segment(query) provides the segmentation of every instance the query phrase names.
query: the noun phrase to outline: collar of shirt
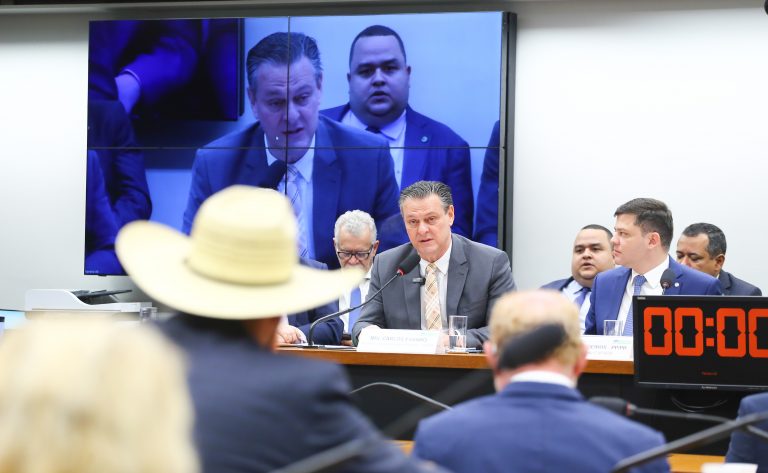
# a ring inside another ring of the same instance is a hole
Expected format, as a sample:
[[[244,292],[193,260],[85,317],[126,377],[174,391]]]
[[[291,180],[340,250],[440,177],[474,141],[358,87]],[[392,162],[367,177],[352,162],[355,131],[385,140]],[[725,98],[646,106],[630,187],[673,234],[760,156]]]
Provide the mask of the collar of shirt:
[[[314,135],[306,153],[298,161],[291,163],[296,169],[304,181],[308,183],[312,181],[312,177],[315,145],[315,137]],[[278,160],[269,152],[267,147],[267,165],[271,165]],[[265,143],[265,147],[268,146],[266,134],[264,138]]]
[[[539,370],[529,370],[515,375],[510,378],[510,383],[521,382],[534,382],[554,384],[565,386],[571,388],[575,388],[576,386],[573,380],[562,374],[551,371]]]
[[[649,288],[649,290],[653,292],[660,291],[660,279],[663,273],[669,266],[669,258],[667,256],[661,264],[648,271],[643,275],[646,279],[643,286]],[[633,291],[633,282],[635,277],[639,275],[636,271],[632,270],[630,279],[629,280],[627,288],[631,295]]]
[[[583,286],[574,279],[570,283],[563,288],[562,292],[568,297],[572,300],[576,299]]]
[[[406,126],[406,110],[404,110],[402,114],[396,119],[385,126],[380,128],[380,134],[387,138],[391,145],[402,147],[404,143],[404,134]],[[342,119],[342,123],[360,129],[364,130],[369,126],[364,123],[350,110],[349,110]]]
[[[440,273],[447,275],[449,264],[450,257],[452,249],[452,239],[448,246],[449,247],[445,253],[435,263]],[[425,260],[421,259],[419,263],[420,267],[420,272],[422,275],[426,275],[426,267],[430,263]]]

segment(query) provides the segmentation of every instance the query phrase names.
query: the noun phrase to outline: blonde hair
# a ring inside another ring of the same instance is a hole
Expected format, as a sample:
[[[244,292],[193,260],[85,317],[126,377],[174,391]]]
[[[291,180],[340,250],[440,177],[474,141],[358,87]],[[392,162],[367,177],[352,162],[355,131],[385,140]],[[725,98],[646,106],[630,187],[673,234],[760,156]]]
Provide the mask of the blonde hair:
[[[565,366],[569,367],[574,365],[579,357],[582,344],[578,309],[575,304],[560,293],[552,290],[535,290],[508,293],[500,298],[496,303],[493,308],[489,325],[490,339],[500,353],[511,338],[545,324],[554,323],[562,324],[566,333],[566,339],[553,353],[551,357],[556,359]]]
[[[13,332],[6,332],[0,345],[0,473],[193,473],[199,470],[191,437],[192,413],[181,356],[160,334],[147,327],[127,327],[103,320],[65,319],[33,321]]]

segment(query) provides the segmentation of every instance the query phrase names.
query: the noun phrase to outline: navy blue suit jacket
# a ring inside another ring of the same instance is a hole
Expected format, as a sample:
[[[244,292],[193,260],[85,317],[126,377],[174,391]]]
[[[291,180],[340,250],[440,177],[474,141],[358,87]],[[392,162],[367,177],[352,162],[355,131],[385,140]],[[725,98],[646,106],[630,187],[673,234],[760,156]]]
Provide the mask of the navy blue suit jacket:
[[[623,267],[618,267],[613,269],[599,273],[594,281],[590,297],[591,306],[586,316],[584,333],[588,335],[603,335],[604,321],[617,319],[625,289],[631,275],[631,269]],[[675,282],[664,294],[668,295],[722,295],[719,281],[708,274],[687,267],[676,262],[670,256],[669,261],[669,268],[673,270],[676,276]]]
[[[415,111],[408,106],[406,113],[406,125],[404,145],[404,154],[401,189],[420,180],[430,180],[443,182],[450,187],[455,208],[455,219],[451,231],[471,239],[474,211],[469,144],[447,126]],[[321,114],[339,122],[349,110],[349,104],[321,111]]]
[[[381,137],[343,125],[321,116],[316,131],[313,173],[313,219],[315,258],[333,268],[340,267],[332,241],[336,217],[349,210],[359,209],[369,213],[377,223],[382,247],[386,249],[404,242],[405,235],[400,232],[402,224],[397,201],[399,195],[387,144]],[[276,186],[276,182],[269,182],[269,169],[264,142],[264,132],[258,122],[244,130],[227,135],[198,150],[192,172],[192,182],[182,230],[189,233],[193,219],[203,201],[214,193],[235,184],[269,187]]]
[[[194,438],[201,461],[203,473],[234,473],[269,472],[352,440],[369,438],[373,440],[354,461],[350,461],[338,471],[383,473],[397,471],[410,472],[422,471],[414,460],[405,458],[399,450],[382,439],[369,422],[354,406],[349,396],[350,387],[343,369],[337,365],[284,354],[276,354],[260,346],[250,338],[240,321],[219,320],[181,314],[159,325],[161,330],[185,352],[189,367],[188,382],[195,412]]]
[[[415,435],[413,455],[432,461],[456,473],[524,473],[557,472],[580,473],[608,472],[619,460],[665,443],[662,434],[638,423],[631,421],[585,401],[578,391],[561,385],[532,382],[512,382],[498,394],[474,399],[422,421]],[[636,473],[668,472],[669,468],[664,458],[631,470]]]
[[[149,219],[152,211],[152,207],[146,175],[143,151],[135,149],[138,145],[135,139],[132,124],[121,103],[116,101],[98,100],[90,100],[88,106],[88,147],[98,154],[105,186],[118,228],[132,221]]]
[[[338,300],[335,300],[325,305],[302,312],[288,315],[288,322],[292,325],[298,328],[308,337],[311,323],[324,316],[338,311]],[[343,321],[339,318],[335,318],[317,325],[313,333],[313,342],[317,344],[334,345],[340,345],[343,328]],[[306,266],[317,269],[324,270],[328,270],[327,265],[314,260],[302,258],[300,262]]]
[[[569,284],[573,281],[573,277],[556,280],[541,286],[541,289],[552,289],[557,291],[561,291]]]
[[[498,120],[494,125],[485,154],[480,186],[478,193],[477,213],[474,240],[494,247],[498,247],[498,202],[499,180],[500,138],[500,123]]]
[[[741,296],[762,296],[761,290],[757,287],[741,279],[735,277],[730,273],[723,271],[721,271],[718,276],[721,286],[724,295]]]
[[[768,473],[768,444],[759,438],[745,432],[738,430],[732,434],[728,451],[726,455],[726,462],[751,463],[758,464],[758,473]],[[768,411],[768,393],[761,393],[748,396],[743,398],[740,404],[738,415],[741,417],[759,412]],[[768,430],[768,421],[754,425],[764,430]]]

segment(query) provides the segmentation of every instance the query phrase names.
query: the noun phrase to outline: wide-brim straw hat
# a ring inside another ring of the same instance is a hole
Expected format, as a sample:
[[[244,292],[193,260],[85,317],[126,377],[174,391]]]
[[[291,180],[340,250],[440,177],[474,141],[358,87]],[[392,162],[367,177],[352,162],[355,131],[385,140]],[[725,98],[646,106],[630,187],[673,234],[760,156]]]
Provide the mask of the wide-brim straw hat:
[[[297,224],[287,197],[273,190],[239,185],[230,187],[213,195],[202,204],[195,218],[190,237],[164,225],[146,221],[132,222],[121,229],[116,240],[116,252],[127,273],[144,292],[154,299],[177,310],[190,314],[222,319],[257,319],[299,312],[326,304],[353,288],[364,277],[360,269],[316,270],[299,264],[297,244]]]

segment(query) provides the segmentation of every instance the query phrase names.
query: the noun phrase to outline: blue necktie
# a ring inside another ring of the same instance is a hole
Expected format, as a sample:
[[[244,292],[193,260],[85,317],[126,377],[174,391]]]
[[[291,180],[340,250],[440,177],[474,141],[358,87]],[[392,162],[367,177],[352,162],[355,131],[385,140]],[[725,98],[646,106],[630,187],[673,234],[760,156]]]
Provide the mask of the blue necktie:
[[[355,287],[351,292],[350,303],[349,308],[355,307],[361,303],[361,293],[359,287]],[[361,309],[359,308],[354,310],[349,313],[349,317],[348,328],[351,334],[352,329],[360,314]]]
[[[577,306],[580,309],[591,291],[591,289],[587,287],[583,287],[578,291],[578,295],[574,302]]]
[[[633,304],[630,300],[630,306],[627,317],[625,322],[623,334],[625,336],[631,336],[633,333]],[[643,275],[637,275],[633,281],[633,297],[640,294],[642,285],[645,283],[646,279]]]

